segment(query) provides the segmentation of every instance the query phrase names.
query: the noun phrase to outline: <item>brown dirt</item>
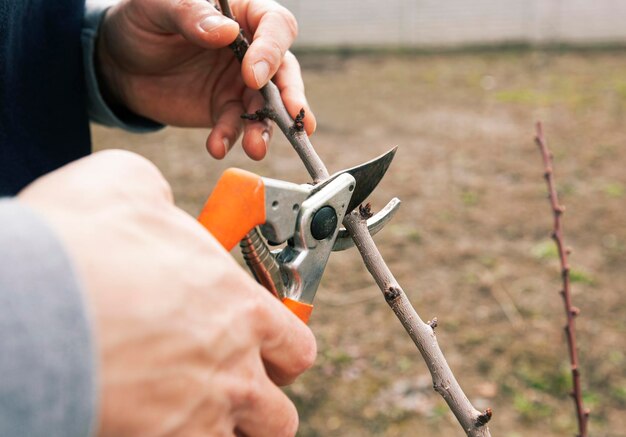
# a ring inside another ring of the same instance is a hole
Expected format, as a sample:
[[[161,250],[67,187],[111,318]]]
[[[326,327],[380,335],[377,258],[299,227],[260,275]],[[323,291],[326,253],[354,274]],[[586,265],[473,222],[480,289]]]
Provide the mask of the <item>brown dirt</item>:
[[[385,180],[373,196],[373,205],[379,209],[391,196],[399,196],[404,204],[396,219],[375,240],[424,321],[438,316],[438,340],[463,387],[478,408],[494,407],[493,436],[569,436],[575,433],[573,405],[568,396],[569,370],[563,332],[564,316],[559,291],[558,263],[549,237],[551,218],[544,185],[540,156],[532,141],[534,120],[542,118],[556,161],[556,180],[567,211],[564,219],[567,244],[573,248],[574,302],[582,311],[577,323],[586,402],[592,411],[591,434],[596,437],[626,436],[626,216],[626,53],[571,53],[503,52],[496,53],[414,56],[357,56],[308,55],[301,58],[310,101],[320,123],[313,141],[331,171],[354,165],[399,144],[400,150]],[[337,436],[464,435],[433,388],[424,363],[365,270],[355,250],[331,256],[310,325],[318,338],[319,354],[315,367],[288,390],[301,413],[301,436]],[[264,175],[299,182],[308,180],[301,164],[282,137],[273,142],[269,159],[259,163],[250,162],[238,148],[224,162],[212,161],[204,151],[205,130],[169,129],[143,137],[95,127],[95,148],[123,147],[137,151],[156,163],[173,186],[178,205],[196,215],[222,169],[236,165]]]

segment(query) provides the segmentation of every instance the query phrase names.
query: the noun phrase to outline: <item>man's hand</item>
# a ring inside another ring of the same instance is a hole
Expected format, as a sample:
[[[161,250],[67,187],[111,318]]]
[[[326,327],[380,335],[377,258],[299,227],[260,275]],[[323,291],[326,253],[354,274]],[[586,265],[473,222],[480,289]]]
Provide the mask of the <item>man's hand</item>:
[[[305,125],[308,134],[314,132],[316,121],[306,101],[299,65],[296,59],[288,50],[297,35],[297,24],[292,14],[273,0],[231,0],[233,12],[252,43],[241,66],[228,47],[240,31],[237,23],[225,17],[206,0],[123,0],[106,13],[98,43],[97,56],[100,73],[113,100],[139,114],[162,123],[186,127],[214,127],[207,141],[207,149],[215,158],[223,158],[243,130],[243,148],[252,159],[260,159],[265,156],[271,133],[270,121],[241,123],[240,115],[245,112],[252,113],[263,106],[263,100],[258,90],[272,78],[280,90],[288,111],[294,117],[303,106],[306,110]]]
[[[195,220],[173,205],[170,188],[156,168],[146,160],[128,152],[108,151],[79,160],[36,181],[19,194],[18,199],[38,211],[57,232],[67,249],[83,282],[91,309],[97,341],[101,390],[99,436],[293,436],[299,424],[295,407],[277,386],[288,383],[312,364],[315,356],[315,342],[310,330],[264,289],[254,282]]]

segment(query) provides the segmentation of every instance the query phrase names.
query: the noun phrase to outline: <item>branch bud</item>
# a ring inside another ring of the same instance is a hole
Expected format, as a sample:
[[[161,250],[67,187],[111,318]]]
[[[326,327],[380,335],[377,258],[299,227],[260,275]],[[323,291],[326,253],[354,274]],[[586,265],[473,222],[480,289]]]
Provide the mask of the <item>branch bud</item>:
[[[480,414],[477,418],[475,424],[476,427],[481,427],[485,425],[491,420],[492,416],[492,410],[491,408],[487,408],[484,413]]]
[[[401,291],[398,287],[392,286],[391,286],[386,289],[385,288],[384,294],[385,300],[389,303],[393,302],[396,299],[401,295]]]
[[[294,122],[290,129],[293,132],[302,132],[304,129],[304,124],[305,112],[304,108],[301,108],[299,112],[296,116],[294,120]]]
[[[262,121],[268,118],[272,119],[274,114],[269,108],[265,107],[258,110],[251,114],[247,113],[242,114],[240,117],[245,120],[254,121]]]

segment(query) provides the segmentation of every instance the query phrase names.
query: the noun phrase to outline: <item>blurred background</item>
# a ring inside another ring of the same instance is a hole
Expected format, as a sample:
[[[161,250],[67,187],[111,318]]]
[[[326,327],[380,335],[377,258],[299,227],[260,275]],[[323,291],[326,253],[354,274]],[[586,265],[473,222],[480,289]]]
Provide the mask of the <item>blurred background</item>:
[[[463,0],[359,0],[318,0],[313,2],[306,0],[281,0],[283,4],[297,16],[300,26],[299,46],[318,47],[349,46],[423,48],[511,43],[555,44],[572,43],[587,45],[602,43],[617,43],[626,41],[626,3],[619,0],[478,0],[469,3]]]
[[[534,122],[541,119],[555,159],[556,182],[567,211],[564,218],[566,244],[574,250],[571,256],[574,304],[579,307],[578,338],[586,406],[591,408],[591,436],[626,436],[626,52],[626,2],[615,0],[478,0],[470,3],[459,0],[315,1],[283,0],[300,21],[300,36],[294,50],[302,64],[308,97],[319,121],[312,142],[332,172],[365,161],[398,144],[398,156],[371,201],[375,210],[397,195],[404,202],[396,218],[375,240],[423,320],[439,317],[438,340],[460,383],[477,408],[493,407],[493,436],[573,436],[576,430],[566,346],[557,251],[549,237],[552,223],[539,152],[533,142]],[[431,377],[416,349],[365,270],[356,250],[333,254],[327,268],[310,326],[318,338],[319,354],[315,367],[287,390],[301,412],[301,436],[347,436],[464,435],[443,400],[432,389]],[[208,130],[168,129],[141,136],[93,126],[95,149],[116,147],[133,149],[155,162],[172,185],[178,206],[196,215],[223,169],[235,165],[269,177],[307,183],[306,171],[286,141],[276,132],[267,160],[252,163],[237,146],[224,161],[211,160],[203,147]]]

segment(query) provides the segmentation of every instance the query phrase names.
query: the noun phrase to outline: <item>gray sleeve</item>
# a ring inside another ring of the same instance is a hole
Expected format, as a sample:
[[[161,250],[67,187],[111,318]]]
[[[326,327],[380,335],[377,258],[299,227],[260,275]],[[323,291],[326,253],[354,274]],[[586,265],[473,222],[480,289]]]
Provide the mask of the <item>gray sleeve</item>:
[[[124,113],[116,112],[107,104],[100,90],[95,63],[95,54],[97,38],[101,22],[108,8],[117,1],[111,0],[87,0],[81,36],[83,54],[85,77],[87,88],[87,107],[90,119],[97,123],[112,127],[117,127],[135,133],[144,133],[156,131],[164,127],[163,125],[125,110]]]
[[[96,417],[96,389],[92,339],[85,305],[78,282],[69,259],[51,229],[30,209],[14,200],[0,199],[0,436],[27,437],[88,437],[93,433]]]

